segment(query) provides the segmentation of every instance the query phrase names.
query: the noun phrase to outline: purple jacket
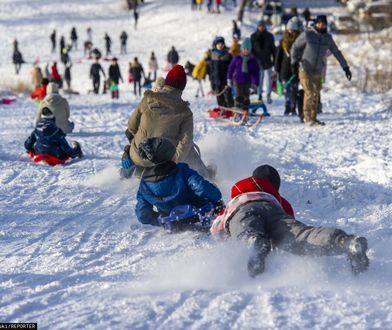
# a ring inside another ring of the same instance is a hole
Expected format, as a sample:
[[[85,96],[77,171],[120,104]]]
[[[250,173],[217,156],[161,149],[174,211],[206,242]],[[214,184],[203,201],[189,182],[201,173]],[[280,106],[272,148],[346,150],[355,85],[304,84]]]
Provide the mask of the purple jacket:
[[[259,66],[255,57],[251,55],[248,61],[248,73],[242,73],[242,59],[241,55],[234,57],[229,65],[228,74],[228,79],[229,79],[238,84],[250,84],[259,85]]]

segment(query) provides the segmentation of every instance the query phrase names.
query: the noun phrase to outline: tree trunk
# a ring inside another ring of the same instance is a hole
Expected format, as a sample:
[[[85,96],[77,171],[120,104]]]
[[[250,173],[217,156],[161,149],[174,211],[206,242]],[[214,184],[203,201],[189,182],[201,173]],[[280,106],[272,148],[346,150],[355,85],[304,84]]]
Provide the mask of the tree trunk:
[[[237,20],[238,22],[242,22],[243,21],[243,17],[245,8],[248,1],[249,0],[241,0],[241,4],[240,2],[238,13],[237,16]]]

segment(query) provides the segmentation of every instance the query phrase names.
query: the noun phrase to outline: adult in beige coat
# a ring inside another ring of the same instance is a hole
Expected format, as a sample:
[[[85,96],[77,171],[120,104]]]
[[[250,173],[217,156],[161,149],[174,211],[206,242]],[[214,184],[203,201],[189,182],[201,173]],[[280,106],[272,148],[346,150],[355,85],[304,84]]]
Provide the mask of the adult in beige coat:
[[[50,82],[47,87],[47,94],[40,105],[36,118],[36,124],[41,119],[42,113],[42,109],[46,107],[54,114],[56,126],[60,128],[65,134],[71,133],[74,127],[74,123],[69,120],[70,114],[70,110],[69,106],[68,101],[59,94],[58,90],[58,86],[55,82]]]
[[[137,108],[131,115],[128,121],[128,126],[126,134],[131,143],[129,151],[129,156],[135,165],[141,167],[151,167],[156,165],[148,160],[144,160],[139,157],[137,150],[140,143],[145,137],[164,137],[170,140],[176,147],[176,152],[174,158],[175,162],[186,162],[203,176],[209,177],[210,176],[206,167],[202,161],[197,147],[195,147],[193,140],[193,115],[188,102],[182,100],[181,96],[186,84],[186,75],[184,69],[181,65],[175,65],[171,71],[167,75],[163,88],[155,92],[149,90],[144,93],[144,96]]]
[[[34,85],[34,89],[36,89],[42,85],[43,76],[42,71],[38,64],[35,64],[33,68],[32,75],[32,84]]]

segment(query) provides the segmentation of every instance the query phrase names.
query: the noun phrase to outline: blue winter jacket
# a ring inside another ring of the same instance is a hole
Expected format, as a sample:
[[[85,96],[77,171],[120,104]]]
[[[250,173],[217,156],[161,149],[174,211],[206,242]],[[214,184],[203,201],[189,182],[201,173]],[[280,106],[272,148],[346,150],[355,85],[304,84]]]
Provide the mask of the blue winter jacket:
[[[139,221],[144,224],[159,225],[158,220],[159,215],[168,215],[173,208],[179,205],[190,204],[197,207],[201,207],[209,202],[215,203],[219,201],[222,197],[220,190],[214,185],[205,179],[192,169],[186,163],[178,163],[176,174],[167,177],[159,181],[153,182],[146,181],[142,179],[139,188],[137,195],[136,214]],[[158,212],[153,210],[154,205]]]
[[[29,151],[33,150],[35,154],[48,154],[56,157],[62,159],[69,157],[74,158],[77,156],[75,152],[69,145],[64,136],[66,136],[62,130],[55,125],[54,119],[42,118],[38,122],[36,127],[32,133],[26,141],[24,145],[26,150]]]

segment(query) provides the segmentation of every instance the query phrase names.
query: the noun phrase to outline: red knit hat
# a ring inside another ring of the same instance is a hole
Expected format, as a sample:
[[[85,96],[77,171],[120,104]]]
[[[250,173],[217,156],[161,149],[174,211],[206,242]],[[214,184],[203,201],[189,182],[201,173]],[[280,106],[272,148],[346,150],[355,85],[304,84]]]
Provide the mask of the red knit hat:
[[[165,85],[167,85],[180,90],[183,91],[185,88],[187,80],[186,78],[186,74],[184,69],[183,66],[177,64],[169,71],[165,79]]]

